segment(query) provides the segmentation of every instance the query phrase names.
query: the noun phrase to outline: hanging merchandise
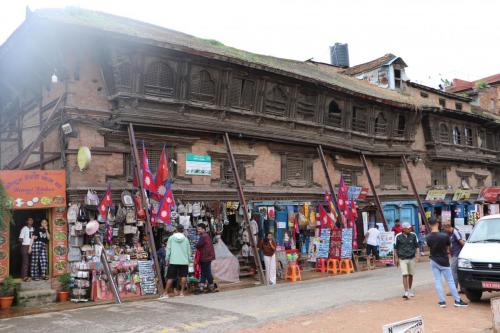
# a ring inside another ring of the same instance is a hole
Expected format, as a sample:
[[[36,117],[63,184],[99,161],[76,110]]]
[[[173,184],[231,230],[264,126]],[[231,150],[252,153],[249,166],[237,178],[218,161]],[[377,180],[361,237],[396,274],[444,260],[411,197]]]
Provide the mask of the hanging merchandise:
[[[87,194],[85,198],[85,204],[89,206],[97,206],[99,203],[99,199],[95,191],[88,189]]]
[[[91,152],[89,148],[87,147],[80,147],[77,154],[77,163],[80,171],[83,171],[89,168],[91,161]]]

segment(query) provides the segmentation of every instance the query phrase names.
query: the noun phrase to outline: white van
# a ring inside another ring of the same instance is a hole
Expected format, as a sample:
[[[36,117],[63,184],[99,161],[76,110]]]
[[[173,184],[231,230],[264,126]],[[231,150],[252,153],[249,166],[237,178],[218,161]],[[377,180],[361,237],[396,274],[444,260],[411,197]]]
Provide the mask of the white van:
[[[476,224],[469,238],[466,242],[459,255],[458,264],[458,272],[459,282],[467,297],[470,301],[475,302],[479,301],[484,291],[500,291],[500,214],[482,217]]]

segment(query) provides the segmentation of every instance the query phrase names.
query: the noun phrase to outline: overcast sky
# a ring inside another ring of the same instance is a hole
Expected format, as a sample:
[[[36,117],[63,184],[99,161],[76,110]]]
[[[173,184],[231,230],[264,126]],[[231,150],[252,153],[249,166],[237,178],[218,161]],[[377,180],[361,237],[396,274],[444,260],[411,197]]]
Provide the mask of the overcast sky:
[[[75,6],[107,12],[159,25],[201,37],[215,39],[227,45],[258,53],[299,60],[312,59],[329,63],[329,46],[336,42],[348,42],[351,66],[374,59],[388,53],[393,53],[403,58],[408,65],[407,73],[412,81],[437,86],[441,77],[448,79],[459,78],[472,80],[500,73],[500,1],[494,0],[352,0],[346,1],[308,0],[211,0],[163,0],[119,1],[109,0],[67,1],[45,0],[1,0],[0,5],[0,44],[24,21],[26,5],[32,9],[54,7]]]

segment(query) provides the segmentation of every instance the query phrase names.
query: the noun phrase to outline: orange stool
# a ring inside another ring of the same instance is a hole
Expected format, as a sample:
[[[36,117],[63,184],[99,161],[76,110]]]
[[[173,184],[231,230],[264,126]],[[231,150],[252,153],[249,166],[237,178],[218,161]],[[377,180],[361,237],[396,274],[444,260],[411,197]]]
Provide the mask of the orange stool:
[[[340,263],[340,274],[345,273],[347,274],[354,273],[354,267],[353,263],[351,259],[342,259]]]
[[[325,273],[327,268],[326,265],[326,259],[319,258],[321,259],[317,259],[316,264],[316,271],[321,271],[319,272]]]
[[[301,276],[300,269],[297,263],[289,263],[288,266],[287,271],[285,276],[285,280],[290,280],[293,282],[297,281],[298,280],[302,281]]]
[[[327,273],[331,273],[335,275],[339,273],[340,267],[340,261],[337,259],[328,259],[327,264]]]

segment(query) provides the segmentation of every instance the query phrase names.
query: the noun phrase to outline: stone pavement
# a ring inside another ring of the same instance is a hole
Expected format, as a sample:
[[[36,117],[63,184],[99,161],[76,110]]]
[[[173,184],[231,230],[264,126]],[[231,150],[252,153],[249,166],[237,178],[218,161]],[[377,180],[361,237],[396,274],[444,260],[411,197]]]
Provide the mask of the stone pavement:
[[[270,321],[329,310],[336,307],[363,302],[378,301],[401,296],[401,275],[395,267],[371,271],[366,271],[344,276],[330,277],[294,283],[285,283],[272,287],[260,287],[236,290],[213,294],[170,299],[166,301],[151,300],[115,305],[107,305],[6,319],[0,320],[0,332],[47,332],[55,333],[62,332],[145,332],[224,332],[265,324]],[[415,287],[419,290],[431,286],[432,278],[428,262],[417,264],[417,273],[415,279]]]

